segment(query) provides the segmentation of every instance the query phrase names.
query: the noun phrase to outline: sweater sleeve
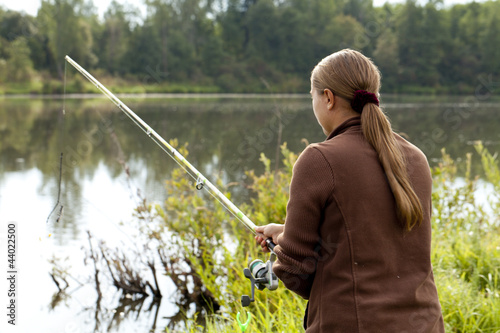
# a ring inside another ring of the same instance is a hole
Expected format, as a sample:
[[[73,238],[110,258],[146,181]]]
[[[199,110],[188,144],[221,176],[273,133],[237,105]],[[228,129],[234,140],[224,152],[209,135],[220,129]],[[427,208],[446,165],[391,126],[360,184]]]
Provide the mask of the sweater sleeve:
[[[333,173],[330,165],[320,151],[313,146],[308,146],[302,153],[294,165],[290,189],[290,194],[283,233],[278,238],[278,245],[274,248],[278,258],[274,266],[274,272],[287,288],[308,300],[314,277],[318,255],[318,246],[320,239],[319,230],[323,217],[323,210],[332,193],[334,184]]]

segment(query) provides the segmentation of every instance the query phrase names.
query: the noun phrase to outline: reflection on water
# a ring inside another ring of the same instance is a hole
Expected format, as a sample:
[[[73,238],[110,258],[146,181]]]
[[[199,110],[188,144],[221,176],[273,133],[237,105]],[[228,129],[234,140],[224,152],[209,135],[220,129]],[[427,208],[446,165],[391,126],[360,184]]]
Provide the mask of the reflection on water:
[[[88,246],[85,230],[91,230],[96,239],[104,239],[109,246],[130,247],[137,232],[131,224],[133,209],[140,203],[137,188],[149,201],[160,202],[165,199],[163,183],[176,164],[110,102],[102,99],[70,99],[66,101],[66,115],[61,116],[62,101],[46,99],[28,100],[11,99],[0,101],[0,226],[9,221],[19,221],[22,238],[21,256],[29,262],[34,256],[41,263],[25,266],[25,282],[33,283],[33,276],[41,276],[37,281],[38,288],[25,287],[20,297],[21,318],[34,312],[34,321],[20,320],[26,329],[56,332],[87,332],[99,325],[99,330],[127,332],[145,331],[154,327],[161,331],[179,311],[171,299],[175,286],[165,277],[160,282],[164,296],[162,303],[119,296],[112,286],[104,290],[102,304],[96,304],[97,295],[89,279],[91,267],[85,266],[82,248]],[[263,170],[259,158],[261,151],[275,162],[278,144],[286,142],[292,151],[300,152],[306,143],[325,140],[312,112],[309,98],[259,99],[214,98],[156,99],[139,100],[130,98],[123,101],[166,139],[177,138],[180,144],[189,143],[189,161],[210,179],[220,176],[225,182],[245,182],[245,171],[252,169]],[[422,103],[406,103],[403,99],[384,105],[396,131],[401,132],[424,151],[433,165],[438,161],[443,147],[455,158],[473,150],[472,143],[482,139],[491,151],[499,151],[500,135],[497,129],[498,119],[496,104]],[[67,270],[74,273],[68,279],[70,287],[60,294],[48,273],[50,268],[46,260],[54,256],[67,263]],[[44,223],[58,197],[59,157],[61,150],[64,154],[60,201],[64,204],[64,216],[57,224],[53,218],[48,224]],[[249,195],[243,186],[233,187],[235,204],[245,202]],[[480,169],[479,162],[476,158],[474,168]]]

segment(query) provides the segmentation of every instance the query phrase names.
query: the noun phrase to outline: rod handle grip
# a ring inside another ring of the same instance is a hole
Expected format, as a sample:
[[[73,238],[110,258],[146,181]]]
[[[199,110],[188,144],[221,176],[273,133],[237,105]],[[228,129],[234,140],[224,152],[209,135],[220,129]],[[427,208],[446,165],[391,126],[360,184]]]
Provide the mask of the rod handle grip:
[[[271,237],[266,239],[266,244],[269,250],[274,251],[275,246],[276,246],[273,242]]]

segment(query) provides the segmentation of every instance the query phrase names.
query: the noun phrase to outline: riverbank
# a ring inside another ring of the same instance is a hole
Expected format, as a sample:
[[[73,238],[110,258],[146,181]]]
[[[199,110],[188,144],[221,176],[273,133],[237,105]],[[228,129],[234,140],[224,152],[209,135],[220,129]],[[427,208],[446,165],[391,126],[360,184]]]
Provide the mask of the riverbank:
[[[427,107],[449,109],[466,109],[477,106],[488,109],[493,108],[499,108],[500,96],[490,96],[488,99],[480,98],[474,95],[463,95],[459,96],[451,95],[425,95],[399,94],[383,93],[381,96],[381,106],[387,109],[412,109],[420,107]],[[212,100],[239,99],[269,100],[306,99],[311,97],[308,93],[126,93],[120,92],[110,89],[119,99],[138,100],[171,99]],[[75,100],[108,99],[104,94],[97,92],[90,92],[88,93],[68,93],[65,95],[61,93],[47,94],[24,93],[0,95],[0,100],[24,100],[28,99],[37,100],[61,100],[65,98]]]
[[[228,88],[221,87],[215,84],[208,83],[178,82],[171,82],[148,80],[142,80],[136,77],[125,78],[102,75],[97,70],[96,78],[113,93],[120,94],[131,94],[135,95],[156,94],[166,95],[175,94],[203,94],[242,95],[274,95],[307,94],[309,90],[308,79],[301,84],[287,85],[287,81],[270,83],[265,80],[246,85],[236,81]],[[0,97],[5,96],[29,95],[31,96],[60,95],[65,92],[69,94],[94,94],[97,90],[95,86],[76,73],[68,74],[66,85],[63,80],[37,78],[27,82],[7,83],[0,83]],[[413,96],[427,99],[431,96],[438,98],[445,96],[479,96],[483,98],[489,98],[493,96],[493,92],[489,90],[479,91],[477,87],[461,85],[459,90],[457,87],[404,86],[385,91],[383,86],[382,91],[383,95],[402,96]]]
[[[252,93],[116,93],[115,95],[120,98],[153,99],[200,99],[204,98],[209,99],[279,99],[292,98],[297,99],[304,98],[308,98],[310,94],[296,94],[282,93],[274,94]],[[24,99],[28,98],[37,99],[61,99],[65,98],[70,99],[92,99],[107,98],[103,93],[71,93],[66,95],[62,94],[18,94],[4,95],[0,97],[6,99]]]

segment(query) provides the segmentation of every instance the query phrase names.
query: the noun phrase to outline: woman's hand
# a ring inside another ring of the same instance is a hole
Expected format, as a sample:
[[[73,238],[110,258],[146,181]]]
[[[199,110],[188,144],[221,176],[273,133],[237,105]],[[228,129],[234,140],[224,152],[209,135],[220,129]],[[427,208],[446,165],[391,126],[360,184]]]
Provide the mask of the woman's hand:
[[[272,238],[274,245],[278,245],[277,241],[278,237],[283,231],[284,226],[285,225],[281,224],[272,223],[264,226],[258,226],[254,229],[257,233],[255,239],[262,248],[263,252],[269,252],[266,243],[266,239]]]

